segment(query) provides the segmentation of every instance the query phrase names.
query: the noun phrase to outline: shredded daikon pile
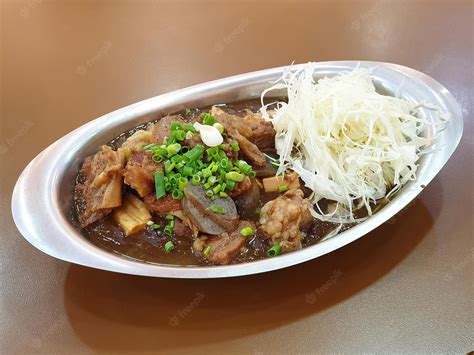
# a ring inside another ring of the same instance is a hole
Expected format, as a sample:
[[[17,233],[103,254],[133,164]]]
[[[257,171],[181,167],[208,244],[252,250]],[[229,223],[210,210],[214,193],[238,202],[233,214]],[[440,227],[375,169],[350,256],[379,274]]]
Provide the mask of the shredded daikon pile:
[[[275,143],[280,162],[278,173],[292,170],[298,173],[306,186],[314,192],[311,197],[314,207],[311,212],[316,218],[342,223],[349,223],[358,220],[353,212],[365,206],[369,217],[372,213],[371,204],[384,197],[388,197],[408,181],[416,178],[417,162],[421,155],[432,144],[435,137],[423,134],[428,125],[445,123],[449,116],[435,107],[377,93],[371,78],[371,69],[357,68],[349,73],[321,79],[315,83],[313,76],[316,63],[309,63],[300,70],[286,70],[282,77],[261,95],[262,105],[261,111],[264,118],[271,121],[277,133]],[[278,102],[264,105],[264,97],[271,91],[285,89],[289,102]],[[422,107],[435,110],[438,122],[428,121],[418,110]],[[323,211],[318,202],[323,198],[336,202],[331,210]]]

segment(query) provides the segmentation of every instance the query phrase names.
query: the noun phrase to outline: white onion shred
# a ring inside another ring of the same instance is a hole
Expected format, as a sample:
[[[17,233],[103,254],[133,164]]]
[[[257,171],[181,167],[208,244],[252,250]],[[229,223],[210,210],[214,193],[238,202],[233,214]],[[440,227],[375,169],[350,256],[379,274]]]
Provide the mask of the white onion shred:
[[[313,76],[316,64],[309,63],[299,70],[288,68],[280,79],[262,93],[262,116],[272,122],[277,133],[275,143],[280,159],[278,174],[290,169],[298,173],[306,186],[314,192],[311,198],[315,208],[311,212],[316,218],[341,223],[349,223],[361,220],[355,217],[354,212],[361,207],[367,208],[368,216],[372,215],[371,204],[382,198],[390,196],[409,180],[415,179],[418,160],[436,138],[431,134],[423,134],[429,125],[443,125],[450,117],[435,107],[377,93],[371,78],[371,69],[357,68],[351,72],[314,81]],[[289,102],[275,102],[264,106],[264,98],[269,92],[284,89]],[[323,198],[336,202],[332,212],[323,212],[318,203]],[[422,115],[418,108],[435,110],[436,122],[430,121]]]

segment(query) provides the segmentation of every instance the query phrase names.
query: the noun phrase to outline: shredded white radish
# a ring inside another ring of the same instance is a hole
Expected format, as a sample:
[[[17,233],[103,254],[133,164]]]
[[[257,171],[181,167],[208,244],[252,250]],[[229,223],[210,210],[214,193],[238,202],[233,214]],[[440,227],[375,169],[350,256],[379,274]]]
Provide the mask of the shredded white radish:
[[[424,137],[423,132],[431,122],[424,118],[417,109],[423,107],[436,110],[439,125],[445,123],[450,116],[435,107],[377,93],[368,69],[358,68],[349,73],[314,81],[313,76],[316,64],[309,63],[300,70],[286,70],[282,77],[261,95],[262,104],[261,113],[264,118],[271,121],[277,133],[275,143],[280,159],[278,174],[291,169],[298,173],[307,187],[313,190],[312,201],[314,205],[312,213],[316,218],[342,223],[349,223],[358,220],[354,214],[355,210],[365,206],[370,217],[372,213],[370,204],[393,193],[409,180],[415,179],[420,156],[430,145],[435,137]],[[285,89],[289,102],[280,102],[264,105],[264,98],[271,91]],[[321,210],[318,203],[323,198],[337,202],[331,212]]]

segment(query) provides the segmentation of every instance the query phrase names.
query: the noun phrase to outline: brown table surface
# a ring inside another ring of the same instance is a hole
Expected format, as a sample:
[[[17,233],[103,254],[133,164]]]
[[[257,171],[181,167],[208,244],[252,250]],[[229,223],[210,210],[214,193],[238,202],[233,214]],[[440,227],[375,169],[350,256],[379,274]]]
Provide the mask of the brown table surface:
[[[57,1],[29,0],[1,2],[1,163],[0,354],[126,352],[274,354],[278,353],[445,352],[465,353],[473,349],[473,190],[473,22],[473,3],[468,1],[279,1]],[[330,254],[295,267],[255,276],[216,280],[176,280],[136,277],[86,268],[54,259],[33,248],[16,230],[10,212],[11,194],[15,181],[27,163],[51,143],[73,129],[101,115],[134,102],[183,87],[226,76],[296,62],[333,60],[356,59],[395,62],[426,72],[444,84],[462,105],[465,123],[463,140],[450,161],[414,203],[385,225],[356,242]]]

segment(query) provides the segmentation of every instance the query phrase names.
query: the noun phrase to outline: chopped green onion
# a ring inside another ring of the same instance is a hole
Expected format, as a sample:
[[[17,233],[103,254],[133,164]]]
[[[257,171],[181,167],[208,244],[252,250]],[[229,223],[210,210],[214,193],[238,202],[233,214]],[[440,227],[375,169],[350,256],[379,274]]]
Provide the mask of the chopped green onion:
[[[175,168],[176,164],[169,161],[166,161],[164,165],[166,175],[167,174],[168,174]]]
[[[193,168],[190,166],[185,166],[183,169],[183,175],[188,176],[192,176],[193,174]]]
[[[260,214],[261,210],[260,208],[256,208],[255,211],[256,214]]]
[[[288,189],[287,185],[280,185],[278,188],[279,192],[282,193],[287,191]]]
[[[164,247],[166,252],[171,252],[175,248],[173,243],[171,242],[173,241],[168,241],[165,245]]]
[[[173,233],[173,226],[169,225],[167,225],[164,229],[164,233],[169,236],[171,236]]]
[[[212,174],[211,170],[208,168],[206,168],[202,170],[202,176],[205,178],[210,177]]]
[[[172,133],[174,138],[178,141],[183,141],[185,139],[186,133],[184,130],[177,130]]]
[[[183,155],[187,158],[187,160],[190,162],[194,161],[200,158],[202,154],[204,151],[204,146],[200,145],[196,145],[195,147]]]
[[[253,229],[250,227],[246,227],[242,229],[241,228],[240,234],[243,236],[247,237],[253,235],[254,233]]]
[[[233,171],[226,174],[226,178],[229,180],[237,182],[242,182],[244,179],[244,175],[236,172],[233,172]]]
[[[224,134],[224,126],[221,124],[217,122],[212,125],[222,134],[223,132]]]
[[[232,169],[232,164],[229,159],[225,158],[220,161],[220,165],[223,169],[230,170]]]
[[[154,150],[156,146],[155,144],[150,144],[145,146],[141,149],[146,150]]]
[[[165,187],[164,178],[163,172],[159,171],[155,172],[155,187],[157,200],[165,196],[166,195],[166,191]]]
[[[201,118],[203,118],[203,124],[208,125],[213,125],[215,122],[215,117],[213,116],[208,113],[201,113]]]
[[[251,178],[255,178],[256,176],[256,172],[253,170],[251,170],[247,175]]]
[[[187,185],[188,181],[188,179],[183,177],[179,178],[178,182],[178,186],[181,191],[184,190]]]
[[[186,109],[185,110],[185,114],[189,116],[190,115],[192,115],[192,111],[188,108]]]
[[[207,192],[206,190],[206,195],[207,197],[211,197],[215,195],[214,194],[212,190],[208,190]]]
[[[163,161],[163,157],[157,154],[153,154],[155,155],[152,155],[152,160],[156,163],[161,163]]]
[[[185,139],[189,140],[193,138],[194,136],[194,135],[191,131],[187,131],[185,137]]]
[[[191,178],[193,179],[191,180],[193,185],[195,185],[199,184],[199,183],[201,179],[199,175],[195,175]]]
[[[181,200],[184,196],[183,192],[182,191],[178,189],[174,189],[172,192],[172,198],[176,200]]]
[[[281,254],[281,248],[279,244],[274,244],[269,250],[268,248],[267,255],[268,257],[272,257],[277,256]]]
[[[180,151],[181,147],[182,146],[178,143],[174,143],[170,145],[169,144],[166,149],[169,156],[175,155],[176,154]]]
[[[212,247],[209,245],[204,249],[203,255],[206,257],[208,257],[208,256],[210,252]]]
[[[224,214],[225,212],[223,208],[219,206],[215,205],[211,205],[210,207],[206,208],[206,210],[221,214]]]
[[[238,152],[240,149],[239,145],[237,144],[239,143],[231,143],[231,147],[233,151]]]
[[[217,194],[221,191],[222,187],[221,185],[216,185],[213,189],[214,194]]]
[[[228,194],[226,192],[222,191],[219,193],[220,197],[225,198],[229,197],[228,196]]]
[[[229,190],[233,190],[235,186],[235,182],[230,180],[228,181],[226,181],[226,189]]]
[[[175,216],[174,218],[174,215],[170,214],[168,214],[164,217],[168,220],[174,220]]]
[[[171,131],[173,131],[181,129],[181,124],[178,122],[173,122],[171,125]]]
[[[188,132],[195,132],[195,131],[194,127],[190,124],[184,124],[183,127],[184,130]]]
[[[152,228],[155,230],[159,229],[161,226],[158,224],[154,223],[153,225],[152,223]]]

